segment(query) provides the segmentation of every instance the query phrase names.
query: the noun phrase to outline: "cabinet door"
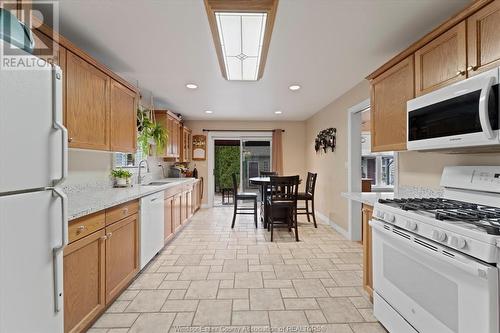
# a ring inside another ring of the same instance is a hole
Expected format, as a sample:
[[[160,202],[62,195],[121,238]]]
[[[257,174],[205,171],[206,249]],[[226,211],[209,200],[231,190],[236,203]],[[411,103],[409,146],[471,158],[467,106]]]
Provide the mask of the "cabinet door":
[[[187,217],[187,192],[185,191],[183,191],[181,195],[180,204],[180,216],[181,224],[186,223]]]
[[[166,150],[166,157],[172,157],[173,155],[173,143],[174,139],[173,126],[173,118],[167,114],[166,117],[166,127],[169,135]]]
[[[500,66],[500,0],[496,0],[491,3],[474,14],[467,19],[467,25],[468,65],[467,70],[469,76],[474,75],[494,67]]]
[[[373,290],[372,257],[372,231],[369,222],[371,220],[373,211],[373,207],[364,204],[362,209],[362,213],[363,243],[363,284],[364,288],[368,293],[371,299],[373,296]]]
[[[106,242],[106,303],[112,302],[117,295],[122,291],[135,276],[139,269],[138,258],[139,251],[138,244],[138,215],[134,214],[105,228],[107,237]]]
[[[83,332],[90,324],[105,308],[105,235],[104,230],[100,230],[77,241],[68,245],[64,250],[64,332]]]
[[[407,138],[406,132],[407,124],[406,126],[407,113],[406,102],[414,97],[414,67],[413,56],[410,56],[371,81],[371,126],[372,152],[390,151],[397,150],[405,150]]]
[[[66,58],[66,124],[69,134],[69,146],[73,148],[83,148],[101,150],[109,150],[110,146],[109,133],[109,91],[110,79],[107,75],[74,54],[68,51]]]
[[[114,151],[135,153],[136,149],[137,132],[136,127],[136,105],[137,97],[135,93],[119,83],[113,80],[111,83],[110,117],[111,116],[110,126],[111,142],[111,150]]]
[[[173,234],[174,229],[173,222],[173,201],[174,201],[173,197],[169,197],[164,200],[164,241],[165,243],[170,239]]]
[[[169,136],[167,140],[167,142],[162,153],[161,154],[157,154],[156,157],[168,157],[169,152],[170,140],[170,131],[168,119],[167,114],[163,111],[156,111],[155,114],[155,118],[157,123],[161,124],[166,129]],[[157,153],[156,150],[156,146],[155,149],[155,154]]]
[[[465,20],[427,44],[415,52],[415,81],[416,85],[415,90],[416,96],[422,95],[452,83],[466,78],[466,27]]]
[[[181,202],[182,194],[176,194],[173,198],[173,222],[174,232],[177,232],[181,225]]]
[[[186,219],[188,219],[192,217],[193,213],[192,192],[193,193],[191,188],[186,194]]]

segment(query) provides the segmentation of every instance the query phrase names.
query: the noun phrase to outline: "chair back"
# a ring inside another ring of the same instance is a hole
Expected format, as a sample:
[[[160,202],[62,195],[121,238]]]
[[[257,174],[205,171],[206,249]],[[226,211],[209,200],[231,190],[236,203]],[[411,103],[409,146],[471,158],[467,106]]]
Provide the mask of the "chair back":
[[[232,174],[233,191],[233,196],[236,196],[238,192],[238,185],[237,174],[235,173]]]
[[[265,177],[276,176],[278,175],[277,172],[273,171],[261,171],[260,173],[260,177]]]
[[[270,199],[271,203],[279,201],[281,202],[286,201],[295,202],[296,204],[297,198],[298,189],[299,181],[299,176],[298,175],[294,176],[270,176]]]
[[[307,179],[305,186],[305,192],[310,195],[313,196],[314,196],[317,173],[314,173],[308,172]]]

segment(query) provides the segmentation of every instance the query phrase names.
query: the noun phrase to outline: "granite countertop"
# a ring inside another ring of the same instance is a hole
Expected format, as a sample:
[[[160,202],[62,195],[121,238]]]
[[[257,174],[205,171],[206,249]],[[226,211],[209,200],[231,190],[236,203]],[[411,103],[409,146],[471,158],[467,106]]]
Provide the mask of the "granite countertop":
[[[377,202],[378,202],[378,199],[393,199],[394,197],[394,193],[392,192],[344,192],[340,194],[345,198],[356,201],[372,206]]]
[[[72,220],[111,207],[154,193],[166,190],[166,189],[190,182],[194,182],[195,178],[167,178],[153,181],[169,181],[169,183],[162,185],[147,186],[134,184],[134,186],[129,188],[114,188],[98,189],[68,193],[68,220]]]

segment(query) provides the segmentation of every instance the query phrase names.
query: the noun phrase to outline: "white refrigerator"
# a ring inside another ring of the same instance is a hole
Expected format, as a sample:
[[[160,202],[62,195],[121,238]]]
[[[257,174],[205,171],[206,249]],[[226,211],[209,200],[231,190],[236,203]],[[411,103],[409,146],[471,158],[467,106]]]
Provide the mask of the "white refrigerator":
[[[57,186],[67,176],[67,132],[62,123],[62,72],[58,66],[48,66],[42,69],[0,69],[0,333],[63,333],[63,249],[67,242],[67,200],[65,195]]]

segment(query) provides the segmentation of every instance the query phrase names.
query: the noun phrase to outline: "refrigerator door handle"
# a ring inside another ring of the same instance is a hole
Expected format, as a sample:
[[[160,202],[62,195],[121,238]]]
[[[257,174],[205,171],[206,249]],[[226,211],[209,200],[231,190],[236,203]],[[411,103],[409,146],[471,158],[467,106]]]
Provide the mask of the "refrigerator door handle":
[[[55,186],[65,180],[67,176],[68,170],[68,132],[66,128],[63,124],[62,113],[62,71],[59,66],[53,65],[53,118],[54,119],[53,126],[55,129],[61,131],[61,173],[61,177],[53,180],[53,185]]]
[[[68,226],[67,203],[67,198],[66,194],[57,188],[53,187],[54,188],[48,188],[48,190],[52,190],[54,195],[55,195],[61,199],[61,205],[62,223],[61,228],[62,234],[61,241],[61,245],[57,246],[53,248],[53,258],[54,280],[54,295],[55,299],[54,310],[56,313],[60,311],[61,307],[63,292],[63,284],[61,280],[60,282],[59,276],[62,276],[61,272],[62,268],[58,260],[59,255],[67,244],[68,242]]]

